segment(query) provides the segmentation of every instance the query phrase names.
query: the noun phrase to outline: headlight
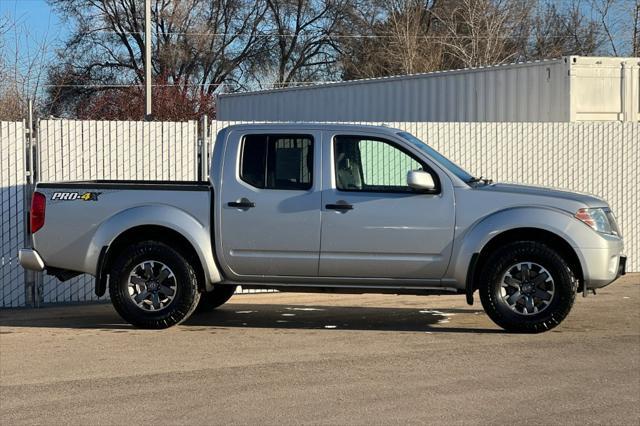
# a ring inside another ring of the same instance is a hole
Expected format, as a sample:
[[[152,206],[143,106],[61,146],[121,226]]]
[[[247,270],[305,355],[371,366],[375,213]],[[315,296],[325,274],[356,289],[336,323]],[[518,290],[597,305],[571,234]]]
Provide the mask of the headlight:
[[[608,208],[584,208],[577,211],[575,217],[596,231],[605,234],[618,235],[618,231],[614,216]]]

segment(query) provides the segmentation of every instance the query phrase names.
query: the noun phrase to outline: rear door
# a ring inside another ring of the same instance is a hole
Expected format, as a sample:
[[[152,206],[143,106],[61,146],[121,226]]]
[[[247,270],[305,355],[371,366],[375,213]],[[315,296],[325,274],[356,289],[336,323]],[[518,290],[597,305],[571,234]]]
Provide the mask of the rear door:
[[[323,157],[327,159],[323,165],[322,233],[319,275],[327,277],[358,278],[379,278],[430,281],[439,281],[447,267],[451,253],[454,230],[454,199],[452,183],[448,177],[401,143],[386,136],[331,133],[325,134]],[[406,185],[407,171],[419,169],[430,172],[438,184],[435,193],[420,193]]]
[[[222,174],[222,184],[218,211],[221,216],[219,234],[221,238],[224,267],[234,279],[255,281],[271,276],[316,277],[318,270],[320,239],[321,173],[315,165],[319,156],[320,132],[282,133],[253,131],[244,133],[235,130],[228,137]]]

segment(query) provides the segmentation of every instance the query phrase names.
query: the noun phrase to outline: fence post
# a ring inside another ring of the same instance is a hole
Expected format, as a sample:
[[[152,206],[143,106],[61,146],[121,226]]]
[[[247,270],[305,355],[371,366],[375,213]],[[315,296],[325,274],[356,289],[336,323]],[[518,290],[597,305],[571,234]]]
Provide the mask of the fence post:
[[[197,144],[198,154],[197,156],[198,160],[197,166],[198,170],[198,180],[201,181],[207,180],[208,160],[209,132],[209,123],[208,116],[206,114],[200,118],[198,129],[198,140]]]
[[[36,132],[33,119],[33,101],[29,98],[28,105],[28,114],[27,125],[25,129],[26,142],[25,153],[25,172],[24,205],[25,216],[24,225],[24,247],[32,247],[30,231],[29,215],[31,199],[37,177],[35,165],[38,162],[33,158],[36,154]],[[42,274],[29,270],[25,270],[24,278],[25,282],[25,302],[27,306],[39,308],[42,300]]]

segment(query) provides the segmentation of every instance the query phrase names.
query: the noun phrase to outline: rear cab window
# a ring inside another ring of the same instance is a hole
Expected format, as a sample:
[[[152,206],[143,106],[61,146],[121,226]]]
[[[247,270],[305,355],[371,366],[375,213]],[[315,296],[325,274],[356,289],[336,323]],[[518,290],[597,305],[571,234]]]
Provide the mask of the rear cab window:
[[[312,135],[288,134],[252,134],[244,136],[241,147],[240,168],[240,180],[256,188],[275,190],[310,190],[313,184],[313,146],[314,142]]]

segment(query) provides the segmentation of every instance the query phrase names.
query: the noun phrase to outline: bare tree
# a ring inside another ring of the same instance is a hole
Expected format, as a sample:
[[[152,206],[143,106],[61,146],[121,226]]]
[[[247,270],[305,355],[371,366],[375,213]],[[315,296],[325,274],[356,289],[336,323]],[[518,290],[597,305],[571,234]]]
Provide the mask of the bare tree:
[[[432,35],[431,28],[433,21],[433,12],[438,4],[438,0],[432,0],[424,2],[418,1],[395,0],[390,2],[388,24],[389,33],[387,33],[388,38],[381,43],[384,53],[401,66],[401,72],[407,74],[432,70],[437,68],[440,63],[437,46],[428,36]]]
[[[529,46],[525,55],[526,59],[540,59],[555,58],[565,55],[593,55],[603,43],[602,30],[596,21],[587,17],[584,13],[579,2],[571,4],[564,10],[559,9],[554,2],[548,2],[533,19]]]
[[[601,27],[606,38],[614,55],[618,57],[618,51],[614,35],[614,31],[615,23],[612,23],[610,13],[615,0],[591,0],[591,4],[594,10],[599,14]]]
[[[599,26],[603,35],[603,39],[606,41],[607,49],[602,49],[604,54],[612,54],[616,56],[638,56],[638,41],[640,5],[640,0],[591,0],[589,5],[595,16],[599,17]]]
[[[245,71],[264,54],[264,38],[258,33],[267,9],[265,3],[248,0],[158,0],[153,2],[152,20],[154,37],[153,54],[154,94],[159,91],[167,91],[191,100],[184,105],[190,109],[184,112],[182,118],[189,118],[197,114],[214,112],[213,94],[226,84],[239,84]],[[123,96],[136,95],[144,77],[144,0],[49,0],[57,11],[74,24],[76,30],[60,53],[60,64],[50,72],[50,94],[54,109],[59,114],[79,112],[77,108],[93,104],[92,99],[106,92],[122,92]],[[180,119],[163,104],[158,104],[154,114],[158,118]]]
[[[40,39],[36,39],[33,35],[30,27],[24,22],[14,16],[7,14],[0,17],[0,120],[21,120],[26,116],[28,101],[32,100],[36,109],[42,109],[42,85],[46,72],[47,53],[49,46],[48,36],[46,32]]]
[[[345,37],[341,42],[343,78],[357,78],[425,72],[441,69],[442,47],[434,41],[438,33],[434,29],[435,18],[433,11],[439,7],[440,0],[385,0],[377,2],[361,2],[355,10],[345,30]]]
[[[460,67],[474,67],[499,64],[518,60],[521,54],[522,41],[527,35],[528,22],[532,8],[532,3],[528,0],[458,0],[453,2],[442,12],[435,12],[443,32],[440,42],[444,48],[451,64]]]
[[[271,35],[269,42],[269,49],[275,70],[275,85],[282,86],[294,85],[298,82],[322,78],[333,75],[333,67],[337,61],[337,44],[335,35],[345,19],[345,12],[349,2],[345,0],[267,0],[268,14],[264,25],[268,28],[267,33]]]

